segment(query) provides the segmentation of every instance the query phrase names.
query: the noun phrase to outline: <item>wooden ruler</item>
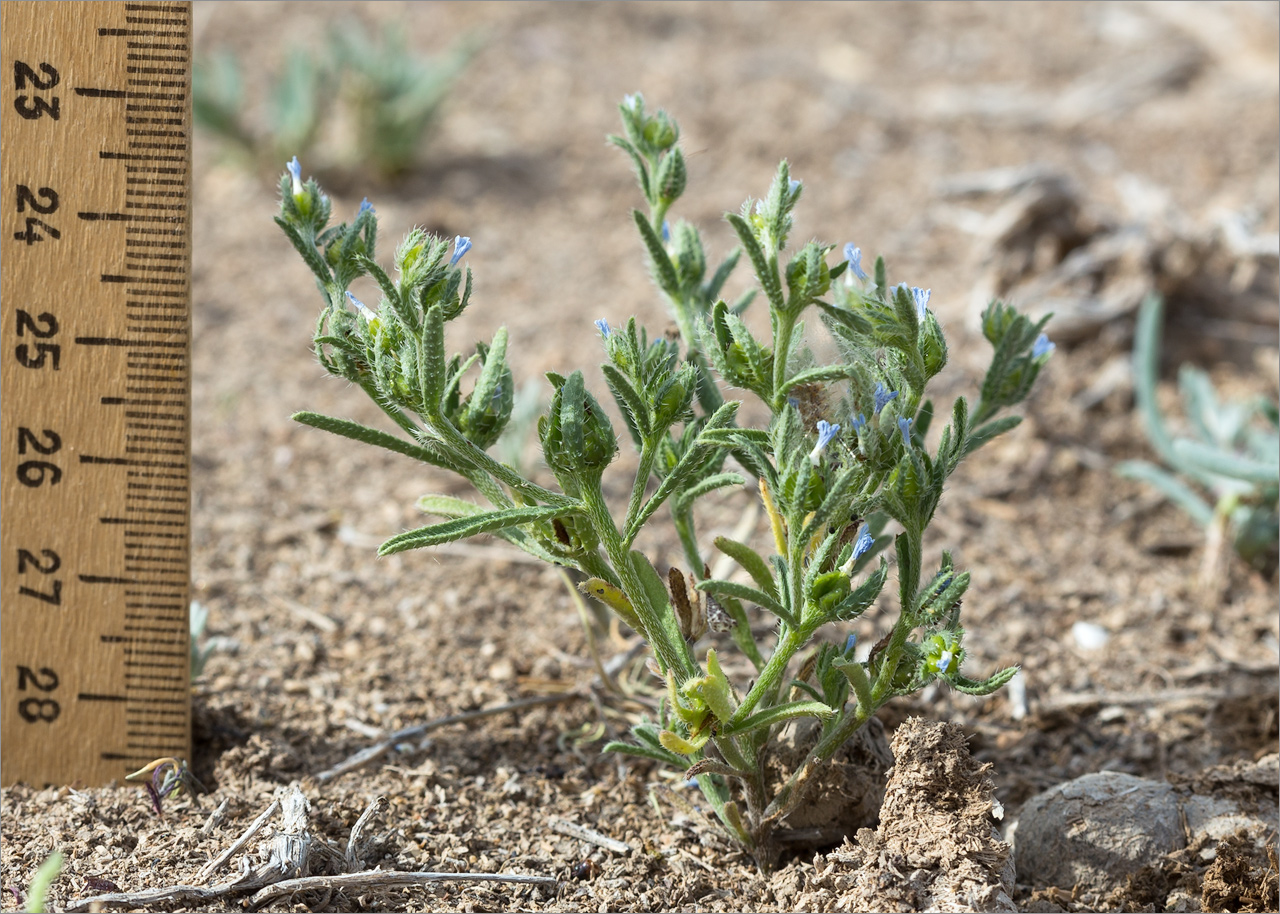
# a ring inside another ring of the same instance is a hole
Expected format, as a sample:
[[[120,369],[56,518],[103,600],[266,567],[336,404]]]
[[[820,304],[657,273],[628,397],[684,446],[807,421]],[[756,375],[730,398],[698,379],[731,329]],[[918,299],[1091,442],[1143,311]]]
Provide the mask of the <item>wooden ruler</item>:
[[[185,2],[80,2],[11,0],[0,5],[0,53],[5,91],[0,112],[3,230],[0,234],[0,382],[2,386],[0,521],[0,777],[4,783],[101,785],[162,756],[188,757],[190,749],[189,620],[191,3]]]

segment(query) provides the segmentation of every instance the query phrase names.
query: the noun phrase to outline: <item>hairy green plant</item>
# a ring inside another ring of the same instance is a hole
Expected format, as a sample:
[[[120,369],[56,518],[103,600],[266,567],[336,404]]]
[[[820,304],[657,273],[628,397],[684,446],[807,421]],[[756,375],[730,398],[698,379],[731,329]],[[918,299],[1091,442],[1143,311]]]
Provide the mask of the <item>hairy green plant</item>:
[[[686,169],[675,120],[633,95],[620,105],[624,134],[610,139],[631,158],[648,210],[632,212],[654,278],[679,326],[678,339],[653,338],[632,318],[619,326],[596,320],[605,358],[601,369],[639,460],[625,505],[609,504],[601,482],[619,450],[618,433],[579,371],[548,374],[552,402],[538,421],[542,453],[557,485],[549,489],[488,453],[511,416],[514,388],[504,328],[470,354],[449,354],[445,327],[471,303],[472,274],[458,266],[472,242],[411,231],[394,252],[394,278],[376,261],[377,217],[366,201],[351,222],[330,227],[331,203],[314,180],[304,182],[296,158],[282,178],[279,224],[314,274],[325,303],[314,337],[316,355],[328,371],[361,387],[393,421],[400,435],[309,412],[297,413],[300,422],[439,466],[466,478],[488,505],[441,495],[425,496],[419,507],[446,520],[392,536],[378,550],[385,556],[488,532],[550,563],[575,568],[587,578],[580,586],[648,640],[666,692],[656,719],[640,721],[630,742],[612,742],[606,749],[674,766],[696,781],[726,830],[767,868],[777,857],[776,831],[835,752],[885,703],[939,680],[966,694],[987,695],[1013,677],[1016,667],[975,679],[962,672],[965,655],[958,611],[970,579],[945,551],[937,569],[924,569],[923,540],[948,478],[962,460],[1020,420],[999,413],[1025,398],[1053,349],[1039,324],[996,302],[983,315],[983,334],[995,349],[976,404],[957,398],[934,448],[925,441],[936,412],[925,388],[947,363],[947,343],[924,288],[890,285],[882,258],[868,276],[853,245],[832,265],[832,246],[811,241],[783,260],[803,186],[782,161],[766,195],[725,216],[742,246],[712,269],[696,227],[666,217],[685,189]],[[712,491],[744,487],[750,479],[759,492],[773,532],[772,555],[721,536],[713,545],[741,567],[744,578],[712,579],[693,521],[697,502]],[[851,624],[879,600],[891,570],[879,551],[891,545],[896,556],[898,615],[890,636],[864,660],[855,659],[850,640],[820,645],[810,674],[790,666],[824,626]],[[820,735],[797,772],[782,786],[766,783],[763,758],[780,729],[800,717],[820,720]],[[659,570],[633,544],[664,507],[680,539],[688,569]],[[805,314],[815,314],[839,347],[839,361],[821,365],[805,343]],[[761,428],[737,425],[738,401],[727,399],[720,385],[758,397],[772,417]],[[745,254],[759,292],[729,305],[720,297],[725,281]],[[759,340],[739,316],[755,297],[765,300],[771,337]],[[376,311],[350,295],[351,281],[367,274],[383,293]],[[754,670],[749,683],[731,683],[720,659],[736,649]],[[750,620],[760,611],[775,619],[776,637],[755,641]]]
[[[1186,363],[1179,368],[1178,384],[1188,436],[1174,436],[1169,430],[1170,420],[1162,414],[1156,400],[1161,344],[1162,300],[1153,294],[1144,301],[1138,317],[1133,358],[1135,394],[1150,444],[1169,469],[1144,461],[1127,461],[1117,465],[1117,473],[1149,484],[1193,518],[1210,533],[1224,528],[1238,553],[1247,562],[1261,568],[1275,567],[1280,528],[1280,409],[1264,397],[1224,403],[1206,373]]]

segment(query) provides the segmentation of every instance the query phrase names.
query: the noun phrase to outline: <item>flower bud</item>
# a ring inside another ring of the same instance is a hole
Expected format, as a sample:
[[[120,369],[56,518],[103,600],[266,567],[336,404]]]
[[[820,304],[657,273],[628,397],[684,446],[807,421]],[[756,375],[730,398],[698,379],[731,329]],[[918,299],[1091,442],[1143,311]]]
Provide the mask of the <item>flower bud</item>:
[[[669,153],[661,162],[658,167],[656,177],[656,184],[659,196],[662,201],[669,203],[677,199],[683,194],[687,180],[687,172],[683,155],[677,147]]]
[[[571,475],[584,471],[600,472],[611,462],[617,451],[617,440],[607,416],[592,395],[585,390],[582,373],[576,370],[568,379],[563,380],[553,398],[548,416],[538,423],[544,454],[549,466],[559,475],[565,473]]]
[[[850,581],[848,575],[840,570],[820,574],[815,580],[810,592],[809,597],[823,616],[832,612],[837,605],[850,594]]]
[[[679,130],[675,121],[664,111],[659,111],[645,122],[643,129],[643,137],[646,142],[658,151],[665,151],[673,147],[679,137]]]

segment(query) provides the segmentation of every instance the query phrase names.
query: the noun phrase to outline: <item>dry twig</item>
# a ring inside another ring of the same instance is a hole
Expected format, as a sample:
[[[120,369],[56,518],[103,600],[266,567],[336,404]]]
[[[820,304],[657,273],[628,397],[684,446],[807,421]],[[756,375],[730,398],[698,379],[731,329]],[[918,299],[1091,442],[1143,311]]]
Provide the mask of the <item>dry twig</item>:
[[[632,847],[624,842],[606,836],[592,829],[572,823],[558,817],[553,816],[548,820],[548,825],[554,832],[575,838],[619,854],[632,853]]]
[[[112,906],[137,908],[176,903],[198,906],[231,897],[253,894],[246,904],[254,908],[276,897],[307,891],[390,889],[441,881],[498,882],[553,886],[558,882],[552,877],[511,874],[382,871],[378,869],[359,871],[358,844],[367,825],[388,805],[385,797],[374,798],[351,829],[345,855],[322,840],[316,840],[309,831],[310,802],[295,784],[281,791],[233,845],[200,870],[196,879],[204,879],[225,865],[262,828],[273,814],[281,812],[281,823],[262,851],[266,861],[253,868],[247,858],[241,861],[240,875],[234,880],[213,885],[175,885],[133,892],[113,892],[89,896],[72,902],[66,909],[71,912],[98,910]],[[349,870],[344,873],[310,875],[320,857],[326,867]]]

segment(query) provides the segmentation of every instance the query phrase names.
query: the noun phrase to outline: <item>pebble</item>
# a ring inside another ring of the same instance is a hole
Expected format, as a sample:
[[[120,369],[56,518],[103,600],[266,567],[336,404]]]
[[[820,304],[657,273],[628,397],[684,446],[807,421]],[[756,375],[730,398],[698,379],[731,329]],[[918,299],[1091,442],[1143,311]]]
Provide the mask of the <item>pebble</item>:
[[[1100,649],[1108,642],[1110,636],[1108,631],[1098,624],[1084,621],[1077,621],[1072,626],[1071,630],[1073,638],[1080,649],[1088,651]]]

